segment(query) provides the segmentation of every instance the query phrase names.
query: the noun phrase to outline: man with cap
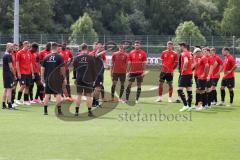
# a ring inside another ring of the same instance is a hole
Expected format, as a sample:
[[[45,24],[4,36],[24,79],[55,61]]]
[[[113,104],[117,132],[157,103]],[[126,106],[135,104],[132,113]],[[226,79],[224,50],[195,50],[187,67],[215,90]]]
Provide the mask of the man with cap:
[[[196,109],[199,103],[200,93],[200,92],[198,88],[199,88],[198,83],[198,73],[197,73],[199,66],[199,62],[202,56],[202,52],[200,48],[195,48],[194,52],[193,53],[193,62],[194,76],[196,87],[196,92],[195,103],[195,107]]]

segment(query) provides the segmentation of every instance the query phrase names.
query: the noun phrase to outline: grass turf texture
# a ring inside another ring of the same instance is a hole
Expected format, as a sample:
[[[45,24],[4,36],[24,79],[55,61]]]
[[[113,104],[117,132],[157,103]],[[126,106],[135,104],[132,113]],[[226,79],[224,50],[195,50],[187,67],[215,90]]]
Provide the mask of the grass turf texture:
[[[37,105],[28,107],[26,106],[21,106],[18,111],[0,110],[0,160],[73,160],[101,160],[112,159],[116,160],[123,159],[129,159],[133,160],[146,159],[157,160],[161,159],[166,160],[188,160],[211,160],[215,159],[220,160],[238,160],[240,156],[240,130],[239,126],[240,122],[240,99],[239,101],[240,74],[236,72],[236,78],[235,101],[233,107],[217,107],[209,110],[198,112],[192,111],[192,121],[179,122],[177,121],[155,121],[149,122],[139,121],[122,121],[119,116],[127,112],[136,114],[139,112],[148,114],[161,112],[167,114],[179,114],[179,110],[182,106],[182,104],[169,103],[165,102],[159,103],[155,103],[156,97],[141,99],[137,106],[129,106],[121,104],[115,109],[103,116],[89,121],[78,121],[72,122],[62,121],[57,118],[54,113],[54,104],[49,107],[49,116],[42,116],[43,108]],[[106,90],[110,90],[111,83],[110,81],[109,72],[106,72],[105,85]],[[174,82],[175,89],[176,89],[178,76],[176,72]],[[81,108],[81,112],[88,110],[84,103]],[[157,84],[158,80],[158,74],[156,74],[156,79],[152,82]],[[227,103],[229,95],[226,89]],[[163,99],[167,102],[167,94]],[[1,92],[3,87],[1,84],[0,88]],[[176,90],[174,92],[176,97]]]

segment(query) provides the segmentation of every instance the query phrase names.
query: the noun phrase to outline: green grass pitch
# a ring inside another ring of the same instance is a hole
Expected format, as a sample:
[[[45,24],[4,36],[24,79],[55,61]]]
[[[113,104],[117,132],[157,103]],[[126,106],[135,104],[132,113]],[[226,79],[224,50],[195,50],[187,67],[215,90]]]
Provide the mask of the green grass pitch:
[[[140,99],[140,104],[133,106],[129,106],[121,104],[109,113],[95,119],[87,121],[71,121],[73,122],[59,120],[54,113],[54,105],[50,105],[49,116],[42,116],[42,107],[35,105],[29,107],[25,106],[20,106],[18,111],[0,110],[0,160],[97,160],[138,160],[142,159],[157,160],[220,160],[239,160],[240,156],[240,101],[239,96],[240,78],[240,74],[236,73],[235,101],[233,107],[218,107],[208,110],[199,112],[193,111],[191,117],[191,121],[128,121],[120,119],[120,115],[127,113],[137,114],[139,112],[146,114],[158,113],[160,111],[166,114],[179,114],[179,109],[183,106],[179,104],[165,102],[159,103],[155,102],[156,97]],[[108,92],[111,85],[109,72],[106,72],[105,87]],[[176,97],[177,76],[177,72],[175,75],[175,95]],[[84,103],[81,109],[82,112],[87,110]],[[157,85],[157,79],[151,83]],[[227,101],[229,96],[228,91],[226,91]],[[167,94],[163,99],[167,102]],[[3,86],[0,86],[1,96]]]

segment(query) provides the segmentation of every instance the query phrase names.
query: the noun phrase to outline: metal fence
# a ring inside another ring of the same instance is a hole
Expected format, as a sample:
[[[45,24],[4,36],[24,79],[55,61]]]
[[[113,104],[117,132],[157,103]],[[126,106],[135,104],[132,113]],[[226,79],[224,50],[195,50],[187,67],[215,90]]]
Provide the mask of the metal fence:
[[[70,38],[72,36],[68,34],[50,34],[52,35],[46,34],[20,34],[20,41],[27,40],[31,42],[35,42],[39,43],[42,48],[49,41],[61,43],[66,42],[68,43],[70,48],[74,51],[74,53],[78,51],[78,46],[84,42],[90,45],[96,40],[105,43],[109,41],[115,41],[113,42],[118,43],[124,40],[132,41],[136,40],[140,40],[142,44],[143,49],[149,54],[158,54],[166,48],[167,41],[171,40],[175,42],[175,35],[103,35],[96,37],[88,36],[86,35],[76,36],[77,42],[72,42]],[[218,53],[221,53],[221,49],[224,47],[230,47],[234,55],[240,54],[239,42],[238,37],[233,36],[229,37],[213,36],[205,36],[206,40],[205,46],[214,47],[216,48]],[[0,52],[3,52],[5,49],[5,43],[13,41],[13,35],[0,35]],[[183,38],[185,42],[189,43],[192,50],[194,46],[200,45],[195,41],[193,42],[191,36]],[[177,48],[177,43],[175,43],[175,51]]]

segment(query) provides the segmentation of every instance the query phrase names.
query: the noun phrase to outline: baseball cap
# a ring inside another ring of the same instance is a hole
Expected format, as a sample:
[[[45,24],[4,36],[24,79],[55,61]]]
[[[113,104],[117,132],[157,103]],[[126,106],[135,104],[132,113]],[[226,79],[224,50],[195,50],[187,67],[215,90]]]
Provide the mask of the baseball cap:
[[[201,52],[201,49],[199,48],[195,48],[193,54],[196,54],[197,52]]]

